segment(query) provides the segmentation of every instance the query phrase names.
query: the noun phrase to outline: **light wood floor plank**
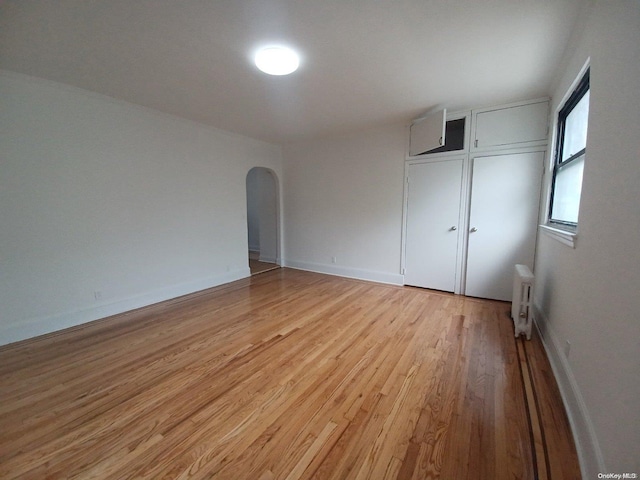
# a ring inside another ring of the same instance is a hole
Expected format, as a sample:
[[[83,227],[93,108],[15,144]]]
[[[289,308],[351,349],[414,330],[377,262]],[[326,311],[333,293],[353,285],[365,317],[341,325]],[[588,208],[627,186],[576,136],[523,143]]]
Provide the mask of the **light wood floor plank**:
[[[538,337],[516,346],[508,304],[462,297],[409,287],[396,287],[287,269],[277,269],[223,286],[63,331],[0,348],[0,478],[87,478],[282,479],[535,479],[534,448],[547,452],[546,467],[551,479],[580,478],[568,423],[551,370]]]

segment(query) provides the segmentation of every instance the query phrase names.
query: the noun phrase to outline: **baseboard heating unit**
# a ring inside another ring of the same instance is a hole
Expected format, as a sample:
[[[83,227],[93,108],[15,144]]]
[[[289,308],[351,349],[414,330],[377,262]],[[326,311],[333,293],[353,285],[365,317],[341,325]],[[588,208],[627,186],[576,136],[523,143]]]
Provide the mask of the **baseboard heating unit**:
[[[511,316],[514,322],[515,332],[515,338],[521,334],[525,334],[527,339],[530,341],[533,316],[533,296],[534,276],[528,266],[519,264],[514,267],[513,295],[511,312]]]

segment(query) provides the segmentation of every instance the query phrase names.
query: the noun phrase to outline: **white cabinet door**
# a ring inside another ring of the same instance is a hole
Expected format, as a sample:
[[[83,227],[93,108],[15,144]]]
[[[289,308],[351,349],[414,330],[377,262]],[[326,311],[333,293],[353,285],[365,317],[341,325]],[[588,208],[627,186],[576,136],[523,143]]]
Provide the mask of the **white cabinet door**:
[[[428,151],[444,145],[445,139],[446,113],[446,109],[426,116],[421,119],[414,121],[410,128],[410,138],[409,155],[414,156],[419,155]]]
[[[507,146],[516,147],[524,146],[547,141],[548,109],[548,101],[544,101],[522,105],[517,105],[504,108],[485,109],[474,111],[474,141],[471,149],[483,149]]]
[[[453,292],[455,287],[458,243],[463,159],[410,165],[409,174],[405,252],[405,284]]]
[[[524,264],[533,269],[542,173],[544,156],[544,152],[536,152],[479,157],[473,158],[467,266],[465,295],[502,300],[511,300],[512,274],[515,264]]]

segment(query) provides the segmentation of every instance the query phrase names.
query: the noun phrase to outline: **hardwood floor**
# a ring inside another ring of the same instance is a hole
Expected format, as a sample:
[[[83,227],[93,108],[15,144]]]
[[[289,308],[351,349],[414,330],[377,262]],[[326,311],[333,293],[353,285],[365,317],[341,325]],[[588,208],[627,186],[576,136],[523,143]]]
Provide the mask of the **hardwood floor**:
[[[249,258],[249,265],[251,274],[254,275],[266,272],[275,269],[280,268],[278,264],[265,262]]]
[[[0,348],[0,478],[79,478],[362,479],[491,479],[580,478],[578,464],[567,420],[539,339],[516,346],[507,303],[479,300],[418,289],[382,285],[286,269],[278,269],[224,286],[57,333]],[[537,412],[539,436],[535,440],[527,404]],[[528,372],[533,398],[525,396],[524,371]],[[541,462],[534,443],[541,443],[545,457]]]

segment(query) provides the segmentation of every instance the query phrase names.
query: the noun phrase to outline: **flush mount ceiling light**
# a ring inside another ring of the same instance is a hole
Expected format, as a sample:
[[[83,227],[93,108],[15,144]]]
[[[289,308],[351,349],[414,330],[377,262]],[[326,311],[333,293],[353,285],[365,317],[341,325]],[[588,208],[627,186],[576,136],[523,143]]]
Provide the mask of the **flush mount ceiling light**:
[[[299,63],[299,57],[294,51],[287,47],[275,46],[264,48],[258,51],[254,58],[256,66],[262,71],[270,75],[287,75],[297,70]]]

